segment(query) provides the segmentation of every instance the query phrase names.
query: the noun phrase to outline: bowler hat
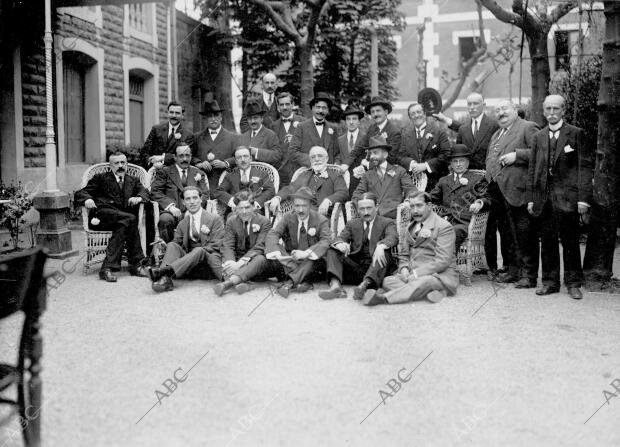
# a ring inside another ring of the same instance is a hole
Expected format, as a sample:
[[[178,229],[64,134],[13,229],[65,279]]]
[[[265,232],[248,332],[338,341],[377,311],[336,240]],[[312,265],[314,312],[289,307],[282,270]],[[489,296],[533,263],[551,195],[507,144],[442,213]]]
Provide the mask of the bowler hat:
[[[453,149],[448,158],[465,157],[470,158],[472,154],[471,153],[471,152],[467,146],[463,144],[455,144]]]
[[[370,137],[368,150],[377,149],[383,149],[389,151],[393,148],[392,147],[382,135],[377,135],[373,137]]]
[[[214,101],[205,101],[203,105],[203,110],[199,113],[202,115],[206,115],[208,114],[222,112],[224,109],[221,108],[216,100],[212,100]]]
[[[311,109],[317,103],[315,102],[323,101],[327,103],[328,107],[328,109],[332,109],[333,102],[329,95],[327,93],[323,92],[318,92],[315,96],[315,97],[310,100],[309,105]]]
[[[383,98],[378,96],[376,96],[372,98],[371,99],[370,103],[366,105],[364,109],[367,114],[370,114],[370,109],[374,106],[379,105],[386,109],[388,113],[392,112],[392,104]]]
[[[359,119],[361,120],[365,115],[363,111],[354,106],[348,105],[345,109],[343,113],[345,117],[349,115],[358,115]]]
[[[419,92],[418,97],[418,103],[421,104],[426,115],[429,116],[440,112],[442,107],[442,99],[440,93],[436,90],[432,88],[424,88]]]
[[[308,187],[304,186],[301,186],[297,191],[292,194],[291,193],[291,198],[296,199],[294,198],[299,198],[304,199],[312,202],[313,196],[312,190]]]
[[[248,101],[245,106],[243,110],[244,115],[248,116],[258,115],[262,115],[266,113],[266,109],[265,111],[260,104],[256,101]]]

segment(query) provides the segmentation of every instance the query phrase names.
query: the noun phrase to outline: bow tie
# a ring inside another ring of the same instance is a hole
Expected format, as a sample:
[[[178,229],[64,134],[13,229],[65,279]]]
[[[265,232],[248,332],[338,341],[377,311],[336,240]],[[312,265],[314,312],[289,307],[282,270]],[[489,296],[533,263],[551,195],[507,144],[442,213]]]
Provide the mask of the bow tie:
[[[293,119],[291,118],[282,118],[282,122],[285,123],[289,122],[289,123],[293,121]]]
[[[213,135],[217,135],[218,132],[213,130],[210,130],[210,134]]]
[[[319,121],[315,122],[315,126],[323,126],[325,122],[324,121],[318,122]]]
[[[549,133],[550,137],[550,138],[554,138],[559,139],[560,129],[555,130],[555,131],[550,129]]]

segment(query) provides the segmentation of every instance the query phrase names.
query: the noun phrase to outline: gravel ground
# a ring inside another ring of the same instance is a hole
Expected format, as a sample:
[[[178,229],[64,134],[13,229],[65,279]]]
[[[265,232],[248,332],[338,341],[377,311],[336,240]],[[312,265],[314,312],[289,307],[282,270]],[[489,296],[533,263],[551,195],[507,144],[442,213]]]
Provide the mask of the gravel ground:
[[[620,378],[620,296],[587,292],[581,302],[570,299],[563,288],[562,293],[540,299],[533,290],[495,289],[481,277],[438,304],[421,303],[367,308],[352,300],[320,301],[315,291],[302,295],[292,294],[288,300],[271,295],[266,283],[250,294],[215,297],[209,281],[176,281],[176,291],[155,296],[147,279],[134,279],[123,273],[115,285],[98,281],[96,274],[81,276],[79,269],[50,293],[48,309],[43,319],[44,352],[42,377],[44,386],[43,437],[45,446],[278,446],[620,446],[620,400],[608,393],[608,405],[603,391],[618,393],[609,383]],[[0,324],[1,358],[12,358],[17,350],[13,340],[17,319]],[[17,420],[0,432],[0,447],[21,446]],[[60,261],[50,261],[50,267],[62,265]]]

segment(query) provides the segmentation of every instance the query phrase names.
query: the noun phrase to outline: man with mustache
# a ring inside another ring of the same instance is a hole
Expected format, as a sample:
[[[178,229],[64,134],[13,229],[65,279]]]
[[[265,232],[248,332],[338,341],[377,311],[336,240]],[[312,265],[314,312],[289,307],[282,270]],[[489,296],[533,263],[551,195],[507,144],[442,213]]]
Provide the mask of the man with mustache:
[[[132,276],[148,276],[144,265],[145,256],[140,243],[140,237],[138,229],[138,204],[149,202],[149,195],[147,190],[143,187],[138,178],[127,174],[127,157],[121,152],[114,152],[109,157],[110,171],[93,176],[85,187],[75,193],[74,199],[77,206],[85,206],[89,211],[89,228],[94,231],[112,231],[112,236],[109,241],[105,256],[98,278],[107,282],[117,282],[117,277],[112,273],[121,269],[121,257],[124,246],[127,250],[127,255],[130,266],[129,271]]]
[[[283,187],[288,185],[294,172],[292,168],[293,163],[290,159],[289,145],[292,139],[292,133],[300,124],[304,119],[301,115],[293,114],[293,96],[287,92],[282,92],[277,96],[278,108],[281,117],[273,123],[271,127],[278,137],[280,142],[280,148],[282,157],[278,169],[280,176],[280,186]]]
[[[497,264],[496,248],[497,243],[496,230],[500,231],[502,256],[507,272],[496,275],[496,281],[503,283],[516,282],[515,288],[535,288],[538,269],[538,258],[536,252],[536,238],[530,224],[530,219],[527,209],[526,184],[531,148],[536,133],[539,129],[537,124],[520,118],[516,108],[511,101],[505,100],[498,103],[495,110],[500,129],[493,134],[487,154],[486,165],[486,177],[489,184],[488,190],[491,197],[491,206],[485,244],[488,265],[490,269],[496,268]]]
[[[318,93],[310,102],[310,108],[312,109],[313,117],[303,122],[293,130],[293,135],[289,150],[289,155],[290,159],[293,163],[293,173],[300,167],[310,167],[309,150],[315,146],[321,146],[328,152],[328,163],[333,163],[335,155],[338,149],[338,135],[337,128],[333,125],[327,122],[325,118],[330,110],[333,104],[332,100],[324,93]]]
[[[378,210],[378,214],[390,218],[395,219],[398,205],[402,202],[404,197],[412,190],[417,190],[413,183],[411,178],[401,166],[393,165],[388,162],[388,155],[392,148],[383,136],[380,135],[370,138],[369,148],[370,158],[370,170],[363,175],[355,191],[352,196],[352,201],[355,205],[363,194],[370,192],[377,196]]]
[[[459,276],[456,270],[456,259],[454,254],[455,234],[451,225],[432,211],[430,197],[427,193],[420,191],[413,191],[408,196],[411,217],[411,221],[400,239],[398,252],[399,262],[397,275],[386,277],[382,284],[385,291],[380,290],[373,294],[367,294],[362,301],[364,305],[371,306],[382,304],[395,304],[426,299],[434,303],[441,301],[446,295],[454,295],[459,282]]]
[[[159,204],[160,215],[158,225],[160,237],[167,243],[173,239],[175,228],[182,218],[186,210],[185,204],[182,197],[184,187],[189,186],[197,186],[202,192],[202,206],[205,207],[209,196],[209,189],[206,175],[199,169],[190,165],[192,157],[190,146],[180,144],[176,149],[175,164],[157,170],[151,186],[151,198]]]
[[[365,116],[364,112],[356,107],[357,106],[348,105],[343,113],[345,120],[346,132],[338,138],[339,148],[339,152],[335,158],[335,164],[342,165],[356,146],[358,141],[364,138],[365,132],[360,129],[361,121]],[[359,178],[355,176],[353,170],[349,166],[350,178],[350,184],[349,189],[350,193],[353,193],[359,182],[360,174]]]
[[[330,288],[319,292],[319,296],[326,300],[340,298],[346,298],[347,294],[342,287],[343,283],[356,284],[353,296],[355,300],[361,300],[367,292],[374,294],[377,288],[381,285],[392,260],[390,251],[398,242],[398,236],[395,222],[391,219],[377,215],[377,197],[371,193],[365,193],[361,197],[357,205],[359,217],[349,221],[338,237],[331,245],[326,256],[327,269]]]
[[[258,103],[261,109],[265,111],[264,121],[263,123],[267,128],[271,128],[274,121],[279,118],[279,111],[277,105],[275,91],[277,87],[277,77],[272,73],[266,73],[261,79],[261,85],[255,84],[250,91],[246,99],[246,102],[254,101]],[[248,115],[244,112],[240,120],[240,131],[244,133],[251,129],[248,120]]]
[[[248,101],[244,109],[250,128],[238,138],[238,142],[239,146],[245,146],[249,148],[254,161],[259,161],[267,163],[277,167],[282,157],[279,140],[275,132],[264,126],[264,119],[266,112],[256,101]]]

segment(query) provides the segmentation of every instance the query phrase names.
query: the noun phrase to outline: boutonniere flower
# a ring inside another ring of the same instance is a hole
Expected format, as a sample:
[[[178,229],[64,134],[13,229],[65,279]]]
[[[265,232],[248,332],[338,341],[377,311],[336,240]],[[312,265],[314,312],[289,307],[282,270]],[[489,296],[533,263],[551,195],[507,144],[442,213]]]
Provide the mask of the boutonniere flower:
[[[194,179],[196,182],[200,182],[202,178],[201,174],[197,173],[194,178]]]
[[[258,224],[252,224],[252,230],[255,234],[256,233],[260,231],[260,225]]]
[[[292,123],[294,128],[297,128],[299,124],[299,121],[293,121],[293,123]]]
[[[256,176],[252,177],[251,178],[251,182],[254,183],[258,183],[260,181],[260,177]]]
[[[381,135],[383,138],[387,139],[388,137],[387,132],[382,132]]]
[[[328,128],[328,133],[329,135],[333,135],[334,132],[332,128]]]
[[[566,145],[564,148],[564,152],[567,153],[574,151],[574,150],[570,145]]]
[[[468,179],[463,177],[462,176],[459,180],[459,183],[464,186],[466,186],[468,183]]]
[[[307,232],[308,235],[311,236],[315,236],[316,234],[316,230],[313,226],[313,228],[309,228]]]
[[[208,153],[207,157],[207,161],[209,161],[209,162],[214,160],[215,159],[215,155],[214,154],[210,152],[211,153]]]
[[[389,170],[391,171],[387,171],[387,174],[392,177],[395,176],[395,171],[393,170]]]
[[[100,224],[100,220],[96,217],[93,217],[90,222],[91,222],[91,224],[95,226]]]
[[[174,138],[178,140],[180,140],[182,136],[183,135],[179,132],[177,132],[174,134]]]
[[[328,174],[327,171],[324,171],[319,174],[314,174],[321,178],[328,178]]]
[[[433,137],[432,133],[427,133],[426,136],[427,139],[432,139]]]
[[[430,230],[426,229],[422,229],[419,233],[419,235],[418,236],[422,238],[428,238],[432,235],[431,234]]]
[[[210,229],[206,225],[202,225],[200,229],[201,233],[208,235],[210,233]]]

